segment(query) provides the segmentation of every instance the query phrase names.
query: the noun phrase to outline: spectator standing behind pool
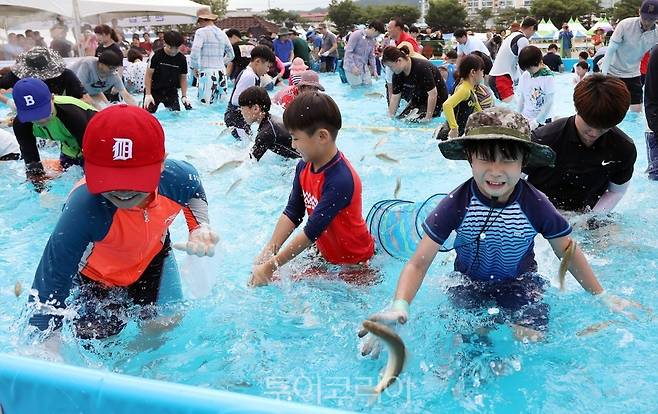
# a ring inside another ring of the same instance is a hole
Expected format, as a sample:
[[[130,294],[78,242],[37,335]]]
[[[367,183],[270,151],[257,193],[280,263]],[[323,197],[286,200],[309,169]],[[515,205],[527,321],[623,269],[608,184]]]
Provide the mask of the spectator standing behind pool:
[[[612,75],[621,79],[626,85],[631,95],[631,103],[630,110],[634,112],[640,112],[642,108],[643,93],[640,75],[640,63],[643,55],[658,43],[658,32],[655,24],[658,17],[658,0],[644,0],[639,10],[640,17],[631,17],[624,19],[618,23],[608,45],[605,56],[599,64],[604,75]]]
[[[408,322],[410,304],[416,295],[430,266],[439,251],[445,252],[444,246],[450,234],[456,232],[454,248],[457,254],[453,269],[466,279],[449,287],[447,293],[454,306],[480,315],[491,305],[498,309],[487,322],[511,325],[515,339],[536,341],[545,338],[549,323],[549,307],[541,300],[547,283],[537,273],[537,264],[534,257],[534,239],[538,233],[547,239],[557,257],[561,258],[573,241],[569,236],[573,229],[543,194],[520,177],[523,164],[534,167],[550,166],[556,156],[550,148],[531,141],[529,124],[522,115],[500,106],[473,114],[467,122],[465,136],[441,142],[439,147],[444,158],[455,160],[469,160],[473,176],[442,199],[423,224],[425,234],[412,257],[401,272],[392,304],[385,310],[373,315],[369,319],[395,327]],[[626,308],[637,304],[605,292],[595,276],[582,251],[577,246],[569,269],[579,283],[587,292],[598,297],[613,310],[627,314]],[[379,341],[371,335],[367,335],[361,346],[362,355],[378,354]],[[488,324],[472,331],[487,332],[493,327]],[[462,332],[469,337],[476,332]]]
[[[201,103],[211,105],[218,101],[220,96],[226,94],[227,90],[226,64],[234,59],[234,53],[232,45],[225,33],[214,24],[218,17],[207,9],[200,9],[197,21],[200,28],[196,30],[190,56],[190,68],[193,70],[198,83],[198,98]]]
[[[514,98],[514,84],[518,79],[519,74],[518,65],[518,56],[520,51],[525,47],[529,45],[529,38],[533,36],[538,28],[538,22],[533,17],[526,17],[523,21],[518,31],[513,31],[509,36],[505,38],[500,48],[490,73],[489,84],[496,98],[506,103],[511,102]]]
[[[332,98],[324,93],[303,93],[291,103],[284,113],[284,124],[293,136],[292,146],[304,157],[297,165],[291,193],[286,208],[277,223],[270,240],[256,259],[250,282],[254,286],[264,285],[272,281],[273,273],[307,249],[315,243],[321,255],[327,262],[337,265],[352,265],[351,270],[362,269],[367,272],[367,263],[374,253],[374,241],[367,228],[362,212],[362,187],[360,178],[346,157],[337,148],[336,139],[342,124],[340,110]],[[284,246],[294,231],[303,221],[306,212],[309,218],[303,230]]]
[[[624,119],[630,103],[630,95],[623,82],[615,77],[594,74],[586,77],[575,86],[573,97],[576,115],[558,119],[533,131],[533,142],[549,146],[557,154],[554,168],[527,165],[524,170],[528,176],[527,180],[545,194],[557,208],[569,211],[606,213],[611,212],[627,191],[633,172],[637,154],[633,140],[616,126]]]
[[[572,40],[574,36],[567,23],[563,23],[562,29],[560,31],[558,37],[559,42],[560,40],[561,48],[561,58],[570,58],[571,56]]]
[[[16,83],[13,93],[16,100],[17,116],[13,123],[13,130],[20,147],[22,157],[25,163],[27,178],[34,184],[37,191],[42,191],[48,178],[40,158],[37,143],[37,137],[56,141],[60,143],[60,154],[59,159],[61,168],[65,169],[73,165],[82,165],[82,149],[83,137],[89,121],[97,114],[95,108],[80,100],[70,97],[52,95],[47,86],[43,81],[33,78],[25,78]]]
[[[403,46],[399,49],[393,46],[388,46],[383,50],[382,64],[390,69],[393,73],[391,95],[388,111],[388,115],[395,118],[401,99],[405,99],[408,103],[407,107],[396,117],[419,122],[429,122],[434,117],[440,116],[442,106],[448,96],[447,88],[438,68],[425,59],[413,58],[409,56],[410,52],[408,46]]]
[[[469,36],[467,31],[464,28],[455,30],[453,35],[457,43],[457,55],[458,53],[457,66],[463,57],[470,54],[474,51],[480,51],[490,57],[490,51],[482,41],[474,36]]]
[[[375,40],[379,35],[385,31],[384,23],[378,21],[372,21],[366,29],[357,30],[351,33],[346,46],[343,65],[348,83],[352,86],[371,85],[371,77],[378,78],[374,52],[376,47]]]
[[[150,65],[146,72],[145,81],[144,100],[143,107],[153,114],[161,103],[170,110],[179,111],[180,107],[178,89],[181,89],[181,100],[186,109],[191,109],[192,105],[187,96],[187,74],[188,70],[186,57],[179,50],[180,45],[184,42],[181,34],[175,31],[169,31],[164,35],[165,46],[154,53],[150,60]]]
[[[173,244],[173,247],[201,257],[213,255],[218,236],[211,230],[208,219],[208,207],[203,187],[196,169],[186,161],[166,160],[164,132],[157,119],[141,108],[117,105],[100,112],[90,123],[84,137],[85,176],[71,192],[45,249],[35,275],[30,302],[39,302],[29,322],[41,330],[48,329],[51,321],[58,330],[62,324],[61,310],[65,308],[73,287],[79,288],[71,302],[76,308],[77,314],[73,322],[75,334],[82,339],[105,338],[119,333],[127,323],[130,308],[136,305],[147,307],[155,305],[163,296],[163,290],[171,295],[177,291],[180,300],[180,284],[171,247],[168,229],[178,214],[183,210],[189,231],[188,243]],[[141,320],[155,318],[157,310],[143,307],[139,313]]]

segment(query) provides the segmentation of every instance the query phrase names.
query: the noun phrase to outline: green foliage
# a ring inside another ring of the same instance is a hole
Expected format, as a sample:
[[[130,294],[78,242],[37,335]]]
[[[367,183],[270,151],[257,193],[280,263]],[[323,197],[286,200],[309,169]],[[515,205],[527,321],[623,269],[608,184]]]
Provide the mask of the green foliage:
[[[531,12],[538,20],[551,18],[553,22],[559,29],[563,23],[568,22],[571,17],[575,17],[574,18],[599,12],[600,8],[599,4],[597,0],[534,0],[531,7]]]
[[[426,18],[427,24],[432,27],[437,27],[446,32],[451,32],[457,29],[465,26],[465,24],[467,13],[464,7],[456,0],[433,0],[429,2],[429,9]]]
[[[502,28],[507,28],[514,22],[521,22],[526,16],[530,15],[530,11],[524,8],[519,8],[507,7],[509,8],[500,9],[494,19],[495,27]]]
[[[218,15],[220,18],[225,15],[228,5],[228,0],[196,0],[197,3],[210,6],[212,13]]]
[[[639,15],[638,12],[642,2],[642,0],[622,0],[616,4],[612,12],[612,17],[616,20],[621,20],[628,17],[635,17]]]
[[[393,18],[399,17],[406,25],[410,26],[418,20],[420,16],[420,11],[418,7],[405,5],[387,5],[383,6],[366,6],[363,10],[363,15],[368,21],[379,20],[385,24]]]
[[[478,15],[474,17],[467,20],[466,25],[469,29],[480,32],[483,32],[487,30],[487,21],[493,17],[493,13],[492,9],[488,8],[483,8],[478,11]]]
[[[265,18],[270,21],[280,25],[283,25],[288,22],[295,23],[303,23],[304,21],[299,14],[292,12],[288,12],[280,8],[274,8],[272,9],[268,9],[266,12]]]
[[[338,0],[331,0],[328,13],[328,17],[336,26],[338,33],[344,34],[350,31],[354,25],[359,24],[364,20],[363,9],[350,0],[344,0],[339,2]]]

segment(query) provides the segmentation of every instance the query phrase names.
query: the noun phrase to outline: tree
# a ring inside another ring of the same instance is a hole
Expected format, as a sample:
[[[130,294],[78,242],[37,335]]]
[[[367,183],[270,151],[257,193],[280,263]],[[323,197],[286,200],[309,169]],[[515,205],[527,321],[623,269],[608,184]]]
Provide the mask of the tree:
[[[283,25],[287,22],[300,23],[304,21],[299,14],[292,12],[288,12],[280,8],[274,8],[266,10],[265,18],[268,20],[280,25]]]
[[[458,0],[433,0],[429,2],[429,9],[426,18],[428,25],[432,27],[437,27],[446,32],[452,32],[457,29],[464,27],[467,13],[464,7],[460,4]]]
[[[621,20],[628,17],[634,17],[638,16],[638,11],[641,5],[642,0],[621,0],[619,3],[615,4],[612,14],[612,17],[616,20]]]
[[[228,0],[196,0],[197,3],[210,6],[211,12],[219,16],[220,18],[225,15],[228,5]]]
[[[530,11],[524,8],[520,8],[506,7],[508,8],[499,9],[494,19],[494,22],[497,27],[504,28],[508,28],[512,23],[517,22],[521,22],[526,16],[530,15]]]
[[[386,24],[389,21],[394,18],[400,18],[404,24],[411,26],[420,18],[420,11],[418,7],[405,5],[387,5],[385,6],[367,6],[364,10],[363,14],[366,19],[373,20],[380,20]]]
[[[581,0],[577,1],[571,0],[534,0],[531,7],[531,13],[538,19],[551,19],[556,26],[560,27],[564,22],[568,22],[571,17],[577,17],[590,14],[600,9],[597,0]]]
[[[493,13],[492,9],[488,8],[483,8],[479,10],[478,15],[474,17],[467,20],[466,26],[473,30],[480,32],[487,30],[487,21],[493,17]]]
[[[344,0],[339,2],[338,0],[331,0],[328,13],[329,19],[336,25],[337,31],[341,34],[346,34],[351,30],[353,26],[360,23],[364,20],[363,13],[363,9],[350,0]]]

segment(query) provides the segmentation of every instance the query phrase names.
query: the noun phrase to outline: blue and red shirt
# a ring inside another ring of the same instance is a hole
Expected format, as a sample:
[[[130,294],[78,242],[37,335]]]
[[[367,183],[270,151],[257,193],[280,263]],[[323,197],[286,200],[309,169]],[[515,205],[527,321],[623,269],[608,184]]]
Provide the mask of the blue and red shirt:
[[[137,281],[153,259],[163,248],[169,227],[179,213],[183,211],[190,231],[209,221],[206,197],[196,169],[186,161],[166,160],[158,188],[150,202],[146,206],[127,209],[119,209],[101,195],[90,193],[84,182],[71,192],[56,226],[45,248],[35,276],[32,288],[37,290],[40,303],[60,308],[65,308],[65,299],[69,296],[74,276],[79,273],[106,286],[128,286]],[[36,314],[30,321],[41,329],[47,328],[52,314]]]
[[[569,235],[573,229],[551,203],[545,195],[524,180],[520,180],[506,203],[492,207],[492,202],[480,192],[472,177],[440,201],[439,205],[430,213],[422,228],[432,240],[441,245],[445,243],[452,231],[457,232],[454,244],[457,255],[454,266],[455,270],[473,279],[483,281],[497,281],[515,278],[525,273],[537,271],[537,264],[534,258],[534,238],[538,233],[548,240]]]
[[[305,211],[309,216],[304,231],[307,237],[315,242],[320,252],[328,262],[336,264],[355,264],[367,261],[374,253],[374,241],[367,228],[362,212],[362,186],[359,176],[341,152],[337,152],[331,161],[315,172],[312,164],[302,161],[298,163],[291,193],[284,213],[296,226],[302,223]]]

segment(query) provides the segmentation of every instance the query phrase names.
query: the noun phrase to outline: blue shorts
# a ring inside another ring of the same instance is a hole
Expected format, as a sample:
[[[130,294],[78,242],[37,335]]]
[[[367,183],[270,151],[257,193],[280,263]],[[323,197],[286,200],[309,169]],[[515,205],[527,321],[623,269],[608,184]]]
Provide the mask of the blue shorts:
[[[452,287],[448,289],[448,294],[452,303],[457,307],[470,310],[479,310],[486,308],[497,307],[500,312],[494,316],[494,322],[503,324],[510,323],[540,331],[546,331],[548,326],[549,306],[541,300],[547,283],[542,277],[535,273],[528,273],[512,279],[498,282],[470,281],[466,284]]]

